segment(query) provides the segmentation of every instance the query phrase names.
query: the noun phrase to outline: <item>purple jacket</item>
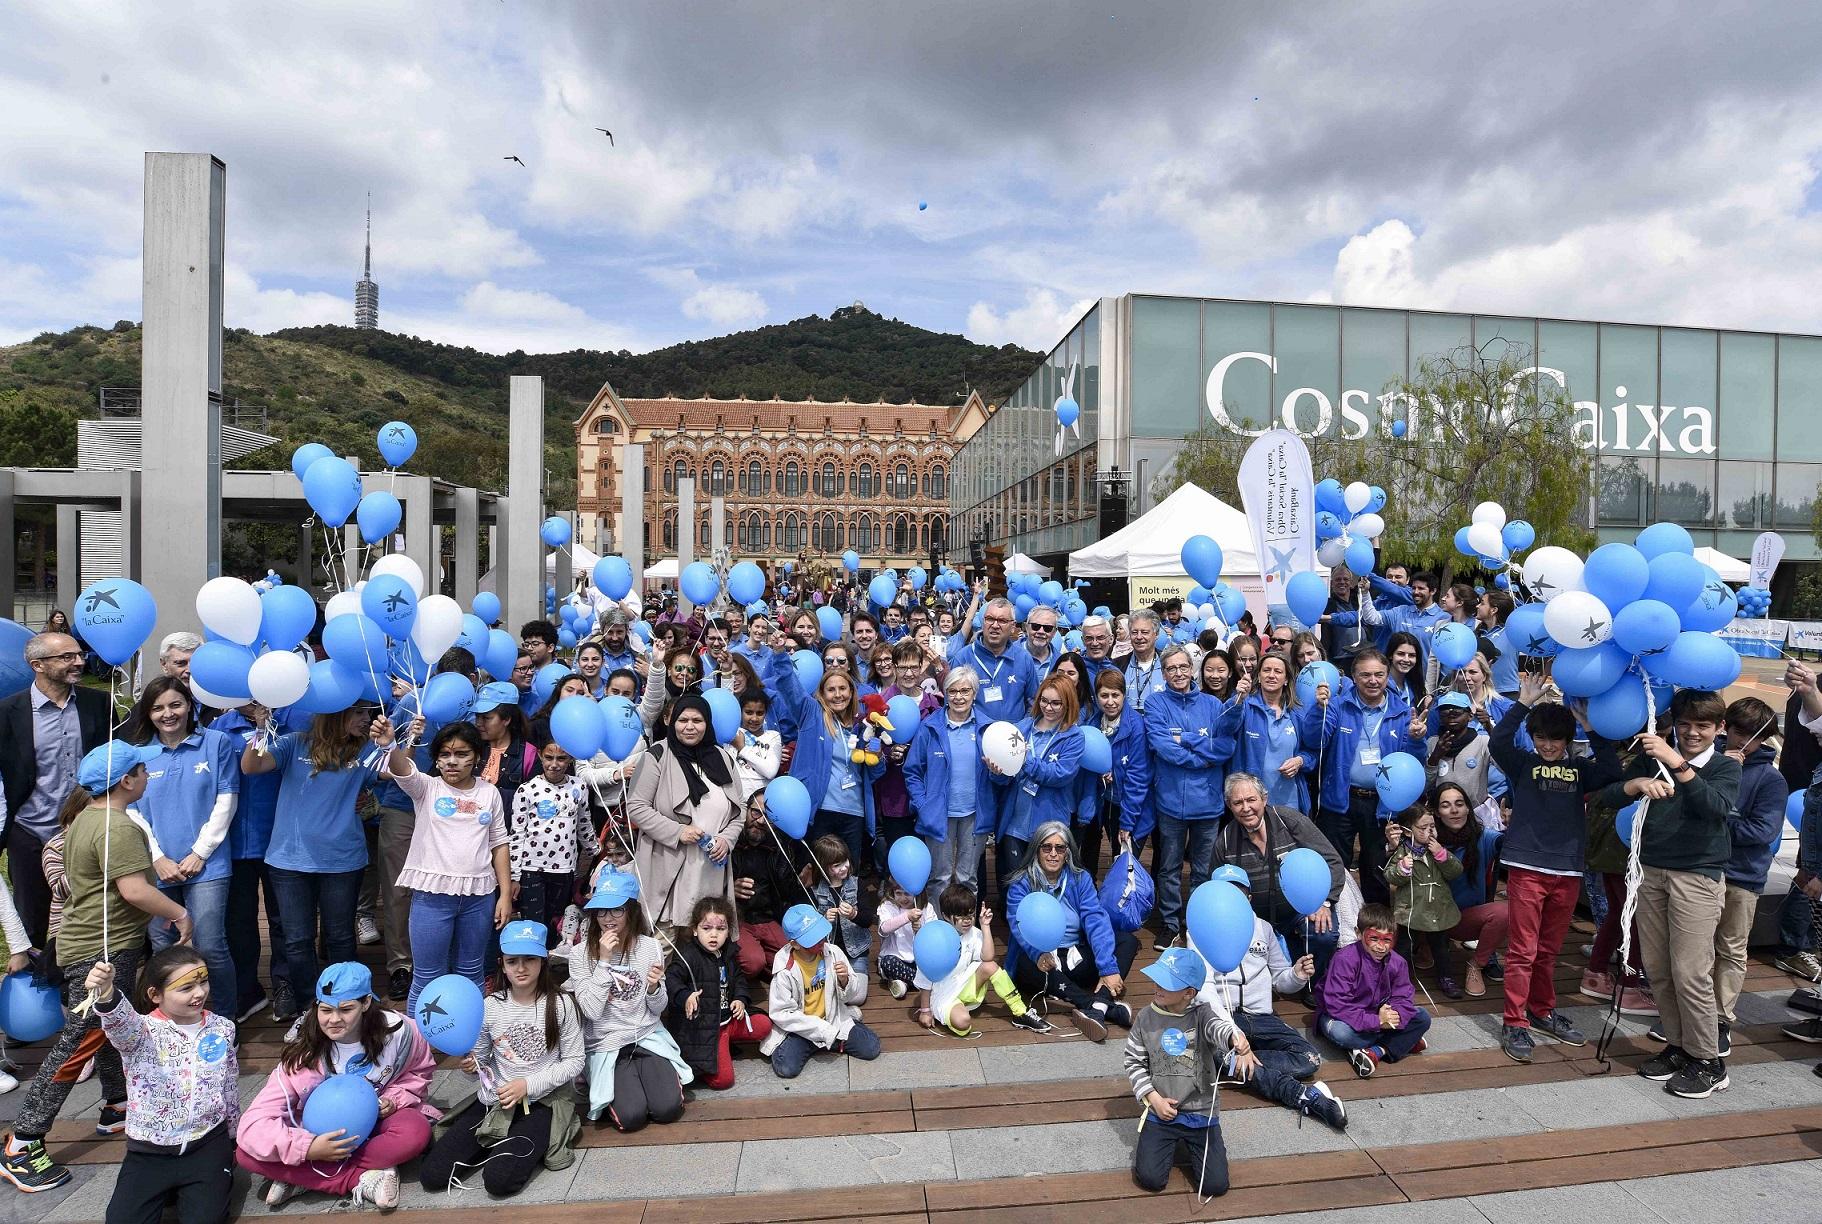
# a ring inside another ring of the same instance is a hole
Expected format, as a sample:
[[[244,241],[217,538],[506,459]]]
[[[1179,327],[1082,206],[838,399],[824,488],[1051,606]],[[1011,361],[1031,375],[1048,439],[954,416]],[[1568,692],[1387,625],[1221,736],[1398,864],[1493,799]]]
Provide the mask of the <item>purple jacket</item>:
[[[1319,1017],[1333,1018],[1364,1034],[1383,1029],[1378,1013],[1381,1006],[1389,1003],[1398,1015],[1402,1026],[1413,1020],[1417,1012],[1408,965],[1396,951],[1389,952],[1384,961],[1376,961],[1368,954],[1364,943],[1357,942],[1337,952],[1331,961],[1326,975],[1314,982],[1315,1009]]]

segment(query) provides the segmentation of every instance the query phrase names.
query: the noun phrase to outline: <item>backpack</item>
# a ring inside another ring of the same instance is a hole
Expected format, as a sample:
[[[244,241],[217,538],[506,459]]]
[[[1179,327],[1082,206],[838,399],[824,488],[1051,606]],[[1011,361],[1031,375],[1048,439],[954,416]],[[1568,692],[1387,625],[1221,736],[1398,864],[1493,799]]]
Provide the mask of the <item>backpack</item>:
[[[1153,907],[1155,892],[1153,881],[1148,871],[1140,865],[1132,852],[1126,850],[1115,857],[1099,890],[1099,898],[1117,934],[1137,931],[1149,917]]]

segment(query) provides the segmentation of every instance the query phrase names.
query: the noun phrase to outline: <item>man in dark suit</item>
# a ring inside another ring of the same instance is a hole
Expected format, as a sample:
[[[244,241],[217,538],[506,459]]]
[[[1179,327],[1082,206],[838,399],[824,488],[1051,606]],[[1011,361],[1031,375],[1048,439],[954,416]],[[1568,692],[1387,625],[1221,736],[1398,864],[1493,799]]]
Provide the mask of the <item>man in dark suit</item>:
[[[5,843],[15,904],[35,948],[45,945],[51,898],[42,870],[42,846],[57,834],[60,808],[76,784],[77,765],[86,751],[107,741],[110,735],[109,699],[102,692],[75,687],[84,670],[84,656],[74,637],[45,631],[26,643],[25,656],[35,678],[25,691],[0,700],[0,769],[6,803]]]

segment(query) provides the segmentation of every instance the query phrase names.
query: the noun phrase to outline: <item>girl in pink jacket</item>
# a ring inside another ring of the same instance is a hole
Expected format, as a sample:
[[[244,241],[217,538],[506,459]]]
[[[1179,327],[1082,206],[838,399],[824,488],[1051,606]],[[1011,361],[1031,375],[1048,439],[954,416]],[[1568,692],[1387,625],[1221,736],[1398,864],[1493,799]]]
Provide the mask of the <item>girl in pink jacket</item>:
[[[411,1018],[384,1009],[372,992],[370,971],[361,963],[345,962],[324,968],[317,982],[315,1006],[300,1019],[284,1046],[280,1062],[243,1115],[239,1124],[237,1159],[241,1167],[270,1180],[263,1199],[274,1208],[307,1189],[352,1196],[353,1203],[369,1202],[385,1211],[397,1206],[399,1194],[398,1166],[420,1155],[430,1143],[432,1121],[439,1113],[425,1102],[436,1057]],[[312,1089],[330,1074],[361,1073],[375,1086],[380,1102],[379,1122],[366,1142],[358,1146],[338,1131],[315,1135],[300,1126],[304,1104]]]

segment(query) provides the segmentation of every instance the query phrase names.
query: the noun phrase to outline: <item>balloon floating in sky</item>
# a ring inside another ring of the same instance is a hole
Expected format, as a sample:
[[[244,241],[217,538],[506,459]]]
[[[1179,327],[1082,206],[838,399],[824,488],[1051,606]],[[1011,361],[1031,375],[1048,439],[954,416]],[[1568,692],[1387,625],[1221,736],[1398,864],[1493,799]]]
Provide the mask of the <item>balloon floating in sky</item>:
[[[928,209],[927,201],[919,199],[917,207],[920,212]]]

